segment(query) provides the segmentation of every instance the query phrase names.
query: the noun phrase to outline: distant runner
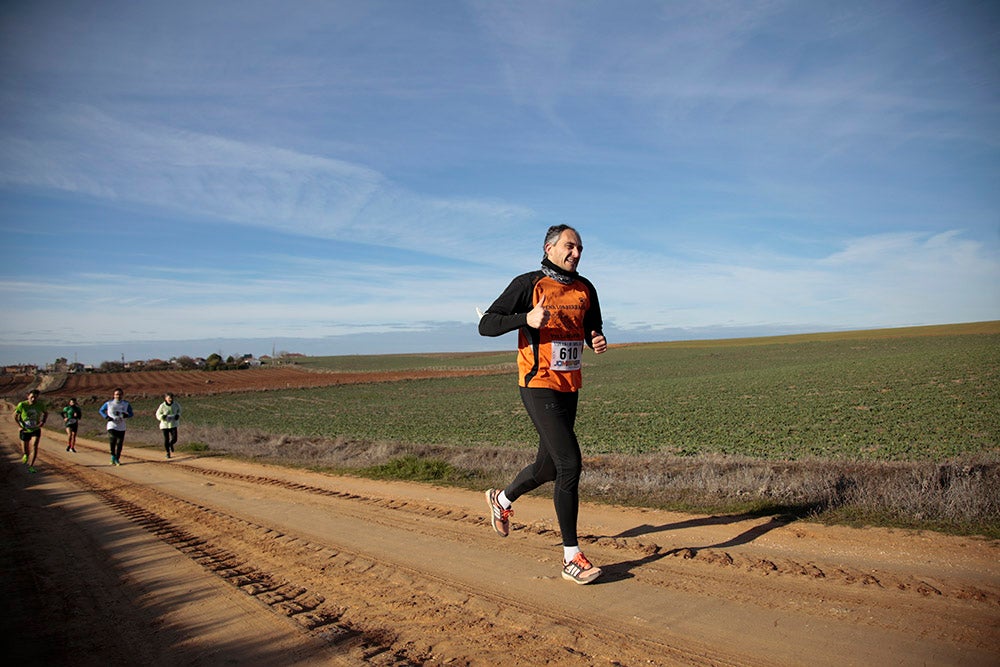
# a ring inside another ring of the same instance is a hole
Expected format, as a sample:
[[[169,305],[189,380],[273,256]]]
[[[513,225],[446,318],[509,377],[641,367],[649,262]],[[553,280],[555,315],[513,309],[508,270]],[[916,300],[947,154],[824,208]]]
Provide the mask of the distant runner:
[[[504,490],[490,489],[485,491],[494,530],[503,537],[508,535],[512,504],[521,496],[547,482],[554,481],[553,498],[563,544],[563,578],[579,584],[590,584],[602,574],[584,555],[578,546],[577,527],[579,497],[578,488],[582,465],[582,456],[574,430],[579,390],[582,384],[582,359],[584,344],[600,355],[607,350],[598,298],[594,286],[575,271],[583,249],[578,232],[565,224],[548,228],[543,245],[544,254],[541,269],[517,276],[480,318],[479,333],[485,336],[498,336],[518,329],[518,380],[522,401],[539,435],[539,444],[535,462],[523,469]]]
[[[35,463],[37,458],[42,426],[47,422],[47,405],[39,399],[40,393],[37,389],[33,389],[28,392],[25,401],[18,402],[14,411],[14,419],[20,428],[19,437],[22,444],[23,454],[21,462],[27,464],[29,473],[36,473]]]
[[[163,401],[158,408],[156,412],[156,417],[159,421],[159,427],[163,436],[166,454],[166,458],[171,458],[178,435],[177,427],[181,414],[181,407],[179,403],[175,401],[172,393],[166,393]]]
[[[64,425],[67,435],[67,446],[66,451],[71,452],[76,452],[75,446],[79,424],[79,421],[82,417],[82,411],[79,407],[75,398],[70,398],[67,406],[62,409],[62,413],[64,421]]]
[[[123,399],[123,391],[120,387],[113,390],[113,399],[104,403],[98,412],[106,419],[110,445],[111,457],[111,465],[121,466],[120,459],[125,437],[126,427],[126,420],[133,416],[133,409],[129,402]]]

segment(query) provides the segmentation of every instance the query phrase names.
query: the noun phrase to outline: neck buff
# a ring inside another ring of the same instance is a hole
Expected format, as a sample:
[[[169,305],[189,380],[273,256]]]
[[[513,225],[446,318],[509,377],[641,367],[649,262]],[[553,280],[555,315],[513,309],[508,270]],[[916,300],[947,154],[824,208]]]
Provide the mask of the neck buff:
[[[542,272],[548,277],[562,284],[568,284],[577,278],[578,274],[575,272],[567,272],[554,264],[547,258],[543,258],[541,265]]]

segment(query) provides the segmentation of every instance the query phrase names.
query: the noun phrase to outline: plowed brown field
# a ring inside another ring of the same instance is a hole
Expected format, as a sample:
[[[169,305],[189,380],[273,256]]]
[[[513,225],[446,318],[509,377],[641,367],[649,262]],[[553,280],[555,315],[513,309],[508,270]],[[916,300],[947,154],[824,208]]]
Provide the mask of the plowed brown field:
[[[31,375],[10,375],[4,374],[0,376],[0,397],[16,398],[18,401],[22,399],[30,387],[34,386],[37,383],[35,377]]]
[[[170,391],[179,396],[322,387],[336,385],[450,377],[455,377],[509,373],[510,369],[476,369],[422,370],[383,372],[322,372],[287,366],[273,368],[217,371],[159,371],[71,374],[60,387],[43,390],[44,396],[54,398],[79,397],[108,397],[115,387],[122,387],[129,397],[151,397]]]

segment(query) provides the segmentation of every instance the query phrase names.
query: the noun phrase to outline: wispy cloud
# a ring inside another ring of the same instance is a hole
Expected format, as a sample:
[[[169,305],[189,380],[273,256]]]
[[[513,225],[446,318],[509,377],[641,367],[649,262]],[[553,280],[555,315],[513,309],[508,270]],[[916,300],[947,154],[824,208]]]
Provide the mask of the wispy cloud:
[[[1000,255],[992,248],[963,237],[958,230],[933,235],[913,233],[878,235],[843,240],[838,249],[816,258],[780,253],[772,249],[716,248],[712,259],[675,254],[665,261],[662,255],[640,252],[612,256],[611,262],[589,259],[591,272],[600,276],[602,300],[614,305],[605,310],[619,328],[675,327],[702,328],[740,323],[808,326],[825,321],[856,328],[970,321],[994,319],[1000,311]],[[635,269],[629,273],[616,269],[622,265]]]
[[[861,327],[999,318],[1000,77],[994,64],[1000,13],[991,3],[819,4],[779,0],[704,2],[516,2],[284,4],[271,1],[179,3],[131,3],[107,12],[71,2],[58,13],[30,3],[7,3],[0,11],[0,62],[7,77],[0,98],[0,308],[20,315],[0,321],[3,340],[83,342],[223,335],[296,336],[408,328],[435,330],[435,322],[463,322],[496,297],[514,274],[536,268],[545,227],[562,222],[580,227],[586,246],[581,271],[597,283],[607,319],[621,332],[741,326]]]
[[[662,255],[633,251],[627,253],[597,246],[584,262],[585,273],[598,283],[606,320],[621,331],[663,328],[701,329],[739,325],[805,326],[832,321],[843,327],[890,326],[989,319],[1000,309],[1000,259],[983,246],[952,231],[935,235],[895,234],[845,240],[840,249],[814,260],[767,251],[756,255],[740,248],[719,249],[712,259],[677,256],[665,263]],[[485,307],[505,283],[494,274],[469,273],[464,267],[419,272],[410,267],[351,262],[341,265],[293,257],[263,258],[275,276],[265,277],[232,270],[212,270],[187,281],[176,276],[101,274],[79,275],[70,288],[58,283],[12,281],[0,283],[0,299],[16,307],[22,318],[5,320],[0,335],[9,343],[39,342],[39,330],[75,340],[115,342],[127,331],[129,341],[213,337],[221,332],[245,338],[339,336],[363,331],[422,330],[444,321],[467,322],[472,333],[474,307]],[[19,328],[21,320],[34,323],[30,333]]]
[[[360,165],[271,146],[256,145],[163,126],[122,121],[93,107],[74,107],[43,121],[42,127],[61,127],[61,136],[0,134],[0,184],[46,188],[180,214],[270,229],[284,233],[395,247],[448,257],[461,256],[470,217],[483,224],[479,233],[496,238],[523,230],[535,213],[523,205],[491,199],[429,197],[407,191],[373,170]]]

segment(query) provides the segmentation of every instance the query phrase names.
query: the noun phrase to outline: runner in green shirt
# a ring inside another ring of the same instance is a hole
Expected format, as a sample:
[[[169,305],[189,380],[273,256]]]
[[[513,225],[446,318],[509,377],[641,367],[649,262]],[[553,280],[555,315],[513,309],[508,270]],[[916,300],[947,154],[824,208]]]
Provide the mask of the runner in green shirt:
[[[14,418],[21,430],[19,435],[23,450],[22,463],[28,464],[28,472],[32,473],[36,472],[35,466],[41,434],[41,427],[45,424],[47,417],[47,405],[39,399],[40,392],[36,389],[32,389],[28,393],[25,401],[18,403],[14,411]]]
[[[67,406],[62,409],[62,414],[67,435],[67,452],[76,452],[75,445],[79,425],[79,421],[82,417],[82,411],[78,405],[75,398],[70,398]]]

